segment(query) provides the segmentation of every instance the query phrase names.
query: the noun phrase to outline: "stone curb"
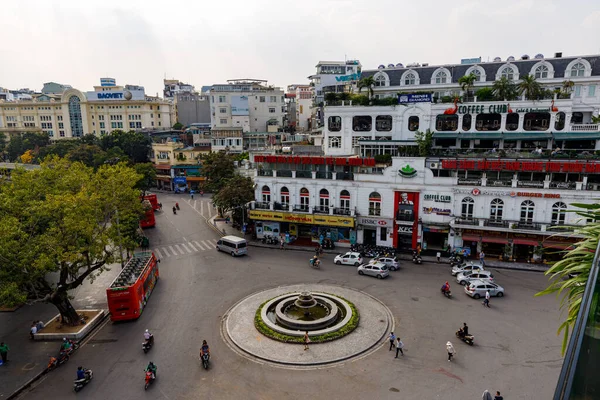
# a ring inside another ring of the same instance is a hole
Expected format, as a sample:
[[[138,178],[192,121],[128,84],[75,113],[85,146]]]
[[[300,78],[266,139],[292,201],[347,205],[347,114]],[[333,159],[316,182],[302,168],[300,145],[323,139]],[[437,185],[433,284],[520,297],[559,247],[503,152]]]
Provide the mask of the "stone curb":
[[[44,341],[61,340],[64,338],[75,340],[80,340],[86,337],[98,324],[104,320],[105,313],[107,314],[104,310],[92,309],[86,309],[77,311],[99,311],[99,313],[95,316],[88,322],[78,331],[74,333],[45,333],[43,332],[34,334],[34,341]],[[47,325],[51,323],[51,322],[60,317],[60,313],[45,324]]]
[[[27,389],[44,375],[48,373],[45,367],[44,369],[20,387],[14,392],[7,397],[6,400],[16,400],[21,393]],[[101,324],[108,319],[110,314],[108,312],[104,312],[99,320],[95,326],[90,330],[88,332],[86,336],[93,334],[98,329],[103,325]]]
[[[308,369],[308,367],[334,367],[345,361],[365,356],[373,352],[375,348],[385,344],[385,338],[387,334],[395,329],[395,319],[390,309],[381,301],[375,297],[363,291],[353,288],[341,286],[346,289],[350,289],[360,293],[370,298],[380,304],[388,315],[387,324],[386,329],[379,339],[366,349],[341,357],[322,362],[302,363],[297,363],[282,361],[277,361],[256,355],[247,351],[236,344],[231,337],[226,325],[226,320],[231,311],[241,303],[250,297],[270,289],[266,289],[251,294],[241,299],[232,305],[225,313],[221,319],[221,336],[225,343],[235,352],[239,354],[243,354],[247,359],[258,362],[266,362],[273,366],[284,367],[292,367],[298,369]],[[325,345],[328,343],[316,343],[314,345]],[[288,345],[293,346],[302,345],[295,343]]]

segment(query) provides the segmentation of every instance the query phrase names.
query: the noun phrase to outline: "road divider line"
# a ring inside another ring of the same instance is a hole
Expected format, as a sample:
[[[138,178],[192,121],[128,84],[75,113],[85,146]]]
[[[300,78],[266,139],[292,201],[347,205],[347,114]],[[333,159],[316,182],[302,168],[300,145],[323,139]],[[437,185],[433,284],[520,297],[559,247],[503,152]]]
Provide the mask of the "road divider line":
[[[166,248],[162,248],[163,251],[168,258],[170,255]]]
[[[193,252],[187,247],[185,243],[182,243],[181,246],[190,254]]]
[[[185,254],[181,248],[179,247],[180,246],[176,244],[175,246],[180,253],[181,255],[185,255]]]
[[[158,248],[153,251],[158,255],[158,258],[162,258],[162,255]]]
[[[197,252],[198,251],[191,242],[187,242],[189,243],[185,243],[192,248],[194,252]]]
[[[169,246],[169,248],[174,256],[178,255],[177,254],[177,251],[172,247],[174,246]]]
[[[203,251],[205,250],[203,246],[199,243],[197,242],[199,241],[194,241],[195,244]]]

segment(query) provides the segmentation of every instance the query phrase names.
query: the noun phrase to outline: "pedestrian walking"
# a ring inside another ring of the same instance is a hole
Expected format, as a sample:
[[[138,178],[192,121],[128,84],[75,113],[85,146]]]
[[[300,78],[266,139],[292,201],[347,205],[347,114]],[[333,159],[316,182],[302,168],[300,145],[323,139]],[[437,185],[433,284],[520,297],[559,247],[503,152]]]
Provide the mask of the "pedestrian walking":
[[[0,355],[2,363],[3,364],[7,362],[8,361],[7,356],[9,349],[8,345],[3,342],[0,342]]]
[[[482,251],[481,250],[479,258],[482,266],[485,267],[485,262],[484,257],[485,259],[485,253]]]
[[[456,351],[450,341],[448,341],[446,345],[446,347],[448,354],[448,361],[450,362],[455,355],[456,353]]]
[[[310,339],[308,333],[308,331],[306,331],[303,339],[304,343],[304,350],[308,350],[309,348]]]
[[[483,305],[488,307],[489,309],[490,307],[489,302],[490,298],[490,294],[489,290],[487,290],[485,296],[485,300],[483,301]]]
[[[436,253],[437,263],[440,263],[441,259],[441,252],[437,251],[439,252]]]
[[[503,397],[501,396],[499,391],[496,391],[496,395],[494,396],[494,400],[503,400]]]
[[[488,390],[484,390],[482,397],[482,400],[492,400],[492,397]]]
[[[283,238],[280,238],[280,249],[283,250],[284,248],[284,243],[285,243]]]
[[[395,358],[398,358],[398,352],[400,352],[402,356],[404,355],[403,350],[403,346],[404,348],[403,342],[402,342],[400,337],[398,337],[396,343],[396,353]]]
[[[190,193],[191,198],[193,201],[194,197],[194,193]]]
[[[392,331],[389,335],[389,340],[390,344],[389,351],[393,351],[392,350],[395,344],[395,341],[396,337]]]

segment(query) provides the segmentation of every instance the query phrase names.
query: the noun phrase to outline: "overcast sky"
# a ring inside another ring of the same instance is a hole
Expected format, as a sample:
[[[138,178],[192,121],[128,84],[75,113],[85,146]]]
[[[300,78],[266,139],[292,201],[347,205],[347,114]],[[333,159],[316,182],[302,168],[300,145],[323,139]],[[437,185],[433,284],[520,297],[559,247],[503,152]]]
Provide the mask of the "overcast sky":
[[[306,77],[313,73],[318,60],[360,59],[364,69],[376,68],[379,64],[422,62],[437,64],[457,63],[462,58],[480,57],[484,60],[542,53],[548,57],[561,50],[564,56],[600,54],[600,0],[457,0],[453,1],[425,0],[418,1],[396,0],[359,1],[333,0],[194,0],[20,0],[16,1],[0,0],[2,38],[0,42],[0,87],[41,89],[43,82],[54,81],[68,84],[85,91],[99,84],[99,77],[115,77],[118,84],[139,84],[145,86],[147,94],[162,93],[162,80],[165,76],[190,83],[198,87],[237,78],[264,79],[278,86],[308,82]]]

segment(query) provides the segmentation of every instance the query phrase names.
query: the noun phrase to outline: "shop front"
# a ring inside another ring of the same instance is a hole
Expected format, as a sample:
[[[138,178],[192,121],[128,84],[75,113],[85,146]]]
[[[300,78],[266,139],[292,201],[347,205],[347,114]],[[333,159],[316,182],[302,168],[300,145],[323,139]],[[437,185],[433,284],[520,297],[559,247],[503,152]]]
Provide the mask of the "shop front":
[[[447,192],[432,191],[422,193],[422,205],[421,209],[422,231],[422,246],[423,250],[442,250],[444,251],[448,249],[448,236],[450,232],[450,227],[449,223],[451,219],[452,211],[452,205],[453,193]]]
[[[422,246],[423,250],[441,250],[445,251],[448,247],[448,234],[450,231],[449,225],[444,225],[426,224],[424,222],[422,227],[423,235]]]
[[[393,247],[402,251],[409,251],[416,248],[420,243],[421,238],[419,234],[419,192],[412,192],[398,191],[394,193],[395,199],[394,210],[395,218],[393,243]]]
[[[249,217],[255,225],[256,235],[258,239],[262,239],[263,237],[273,235],[282,237],[288,243],[295,243],[301,245],[309,245],[323,242],[326,238],[337,244],[344,246],[348,246],[352,243],[356,243],[355,218],[347,216],[319,215],[260,210],[249,210]]]
[[[372,217],[361,217],[363,216],[357,218],[357,243],[382,246],[392,246],[394,233],[393,232],[394,220],[391,218],[382,218],[374,216]]]

